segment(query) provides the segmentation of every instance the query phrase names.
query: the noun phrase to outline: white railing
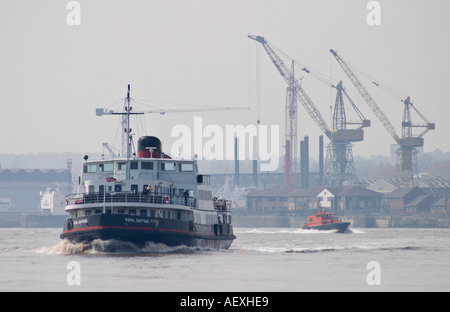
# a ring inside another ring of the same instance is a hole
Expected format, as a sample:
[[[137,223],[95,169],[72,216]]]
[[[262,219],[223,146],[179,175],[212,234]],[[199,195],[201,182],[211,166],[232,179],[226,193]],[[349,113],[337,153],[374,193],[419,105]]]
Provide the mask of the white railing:
[[[163,194],[153,195],[143,193],[121,192],[116,192],[114,193],[104,193],[82,194],[71,194],[66,196],[66,205],[91,204],[102,203],[140,203],[163,204],[168,204],[181,205],[189,207],[195,207],[196,202],[196,198],[188,196],[172,195],[173,196]]]

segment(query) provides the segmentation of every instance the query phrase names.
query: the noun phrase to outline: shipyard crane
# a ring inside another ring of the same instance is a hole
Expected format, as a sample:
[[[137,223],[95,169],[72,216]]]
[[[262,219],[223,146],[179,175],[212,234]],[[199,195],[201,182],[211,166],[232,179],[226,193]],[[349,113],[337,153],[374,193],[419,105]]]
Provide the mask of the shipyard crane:
[[[331,136],[331,142],[328,144],[325,164],[325,168],[321,182],[323,186],[337,186],[358,184],[353,156],[353,150],[352,142],[356,142],[363,141],[364,137],[363,127],[370,127],[370,120],[367,120],[351,98],[343,86],[342,80],[336,84],[332,84],[321,74],[307,68],[303,66],[302,70],[329,86],[337,90],[335,103],[333,111]],[[351,105],[359,120],[355,121],[348,121],[344,103],[344,96]],[[349,126],[354,127],[351,130]]]
[[[364,132],[363,127],[370,127],[370,120],[366,119],[350,97],[344,88],[341,80],[337,85],[333,86],[337,91],[335,104],[333,112],[332,138],[327,150],[327,154],[323,179],[322,184],[328,186],[341,186],[345,184],[357,184],[356,174],[353,156],[352,142],[359,142],[364,140]],[[360,121],[348,121],[346,114],[343,95],[344,95],[358,116]],[[349,125],[356,125],[357,129],[349,129]]]
[[[418,172],[417,151],[416,147],[420,147],[424,145],[424,141],[423,136],[430,130],[435,130],[435,124],[428,121],[418,110],[413,104],[408,96],[405,100],[401,101],[404,103],[404,108],[402,122],[402,133],[397,152],[396,177],[400,186],[408,186],[406,187],[418,186]],[[420,117],[425,122],[422,124],[413,124],[411,120],[411,112],[410,108],[412,108]],[[419,135],[414,136],[412,129],[415,128],[425,128]]]
[[[424,145],[423,136],[430,130],[435,130],[435,124],[428,121],[415,107],[411,102],[409,97],[402,102],[405,104],[402,125],[402,133],[400,138],[390,121],[352,70],[342,58],[334,50],[330,49],[330,51],[336,59],[339,64],[354,86],[371,109],[383,126],[394,139],[399,147],[397,150],[396,177],[396,182],[398,187],[412,187],[418,185],[418,177],[417,152],[416,148]],[[425,123],[423,124],[412,124],[411,119],[411,107],[415,110]],[[420,134],[415,137],[412,133],[412,127],[422,127],[426,129]]]
[[[293,65],[291,70],[276,53],[269,42],[262,36],[248,35],[249,38],[261,43],[273,63],[287,84],[286,109],[286,130],[285,155],[285,165],[284,169],[285,183],[292,184],[292,174],[297,162],[296,156],[297,154],[296,148],[297,134],[297,101],[298,99],[311,117],[328,138],[331,138],[331,132],[328,126],[319,111],[304,90],[299,82],[295,77],[293,67]]]
[[[96,116],[111,115],[122,115],[122,155],[129,155],[130,151],[131,139],[131,130],[129,124],[129,116],[134,115],[153,114],[158,113],[164,115],[167,113],[174,113],[197,112],[229,111],[240,110],[249,110],[249,107],[233,107],[229,106],[223,107],[212,107],[204,106],[199,108],[179,109],[153,109],[145,110],[133,111],[130,102],[132,98],[130,96],[130,85],[128,85],[128,89],[126,98],[124,100],[124,105],[123,110],[119,111],[105,108],[96,108]]]
[[[248,35],[249,38],[261,43],[275,66],[288,85],[287,87],[286,106],[286,142],[285,165],[285,183],[288,183],[291,178],[291,173],[292,163],[296,163],[296,158],[293,157],[292,147],[296,146],[293,140],[296,141],[297,119],[296,100],[298,99],[309,114],[319,127],[331,141],[328,147],[327,160],[328,164],[327,168],[327,177],[322,181],[328,185],[334,185],[351,184],[355,182],[354,164],[351,147],[351,142],[363,141],[364,137],[364,132],[361,128],[370,126],[370,121],[366,120],[342,86],[342,81],[336,86],[337,94],[335,109],[333,117],[333,128],[331,131],[319,111],[301,86],[299,82],[294,75],[294,61],[290,70],[274,50],[269,42],[264,37],[260,36]],[[346,120],[343,100],[343,93],[345,95],[357,113],[361,121],[359,122],[349,122]],[[347,129],[348,124],[356,124],[361,125],[356,129]],[[310,73],[306,68],[302,68],[305,72]]]

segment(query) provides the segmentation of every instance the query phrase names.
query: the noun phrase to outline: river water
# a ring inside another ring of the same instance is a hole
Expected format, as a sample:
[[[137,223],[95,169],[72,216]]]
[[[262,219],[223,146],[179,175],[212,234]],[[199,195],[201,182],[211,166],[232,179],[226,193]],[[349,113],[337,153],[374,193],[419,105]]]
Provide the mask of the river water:
[[[236,239],[228,251],[203,250],[195,248],[171,248],[161,245],[150,245],[140,249],[128,244],[99,241],[92,246],[70,244],[60,239],[61,229],[2,228],[0,232],[0,291],[45,291],[67,292],[86,291],[213,292],[276,292],[351,291],[361,292],[384,291],[450,291],[450,229],[352,229],[351,233],[343,234],[286,228],[235,228]]]

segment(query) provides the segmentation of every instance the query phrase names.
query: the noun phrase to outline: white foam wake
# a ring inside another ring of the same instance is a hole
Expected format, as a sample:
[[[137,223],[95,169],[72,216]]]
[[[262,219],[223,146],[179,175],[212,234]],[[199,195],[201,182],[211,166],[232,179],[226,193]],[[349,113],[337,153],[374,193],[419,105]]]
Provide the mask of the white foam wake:
[[[58,254],[62,255],[85,254],[162,254],[166,253],[189,252],[205,251],[210,250],[197,247],[193,247],[179,246],[173,247],[160,243],[147,242],[144,246],[138,246],[132,243],[115,240],[102,240],[98,239],[88,243],[72,243],[66,240],[63,240],[54,246],[48,247],[42,247],[31,251],[42,254]]]

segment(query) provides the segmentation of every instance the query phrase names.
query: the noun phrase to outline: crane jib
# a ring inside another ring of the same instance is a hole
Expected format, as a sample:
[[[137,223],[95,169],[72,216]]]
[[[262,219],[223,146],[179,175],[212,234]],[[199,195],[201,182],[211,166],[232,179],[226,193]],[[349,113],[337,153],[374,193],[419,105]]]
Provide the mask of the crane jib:
[[[392,124],[378,105],[350,68],[344,61],[337,53],[337,52],[330,48],[330,51],[336,59],[339,64],[343,70],[355,87],[374,113],[385,128],[398,144],[400,142],[400,138],[396,132]]]
[[[325,134],[329,138],[331,138],[331,132],[328,126],[317,108],[296,79],[281,58],[277,55],[268,42],[264,37],[260,36],[248,35],[249,38],[261,43],[263,46],[269,57],[281,75],[288,85],[293,86],[297,97],[310,116]]]

